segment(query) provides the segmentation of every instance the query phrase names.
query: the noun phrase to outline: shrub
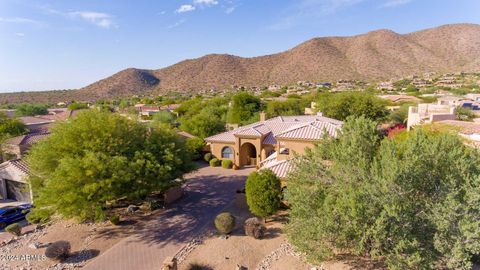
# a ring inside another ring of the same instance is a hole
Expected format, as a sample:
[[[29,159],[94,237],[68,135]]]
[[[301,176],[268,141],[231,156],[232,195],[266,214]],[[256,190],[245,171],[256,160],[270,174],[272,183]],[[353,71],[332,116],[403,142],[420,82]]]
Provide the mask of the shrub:
[[[263,224],[259,219],[254,217],[255,218],[250,218],[246,220],[244,226],[246,236],[250,236],[256,239],[260,239],[264,236],[266,231],[266,227]]]
[[[46,250],[45,251],[45,256],[50,259],[58,261],[60,261],[68,257],[70,253],[71,246],[69,242],[67,241],[57,241],[48,246]]]
[[[280,209],[282,192],[279,178],[270,170],[260,170],[249,175],[245,186],[247,203],[251,212],[255,215],[264,218],[273,214]]]
[[[31,224],[38,224],[38,223],[42,224],[48,222],[52,214],[52,209],[46,208],[35,208],[35,211],[33,211],[29,212],[26,216],[26,220]]]
[[[214,156],[210,153],[206,153],[204,156],[204,160],[208,162],[210,162],[210,161],[213,157]]]
[[[118,215],[114,215],[110,217],[109,220],[111,224],[116,225],[120,224],[120,217]]]
[[[232,168],[233,163],[232,161],[228,159],[223,159],[225,160],[222,160],[221,164],[223,168],[228,169]]]
[[[5,226],[5,231],[10,233],[11,234],[15,236],[20,236],[21,234],[22,227],[21,226],[19,223],[14,223],[12,224],[11,224],[6,227]]]
[[[214,223],[217,230],[222,234],[227,234],[231,232],[234,229],[235,225],[235,217],[231,214],[227,212],[223,212],[225,213],[220,213],[215,219]]]
[[[163,201],[158,199],[150,199],[152,200],[148,200],[145,205],[148,211],[153,211],[162,208],[163,204]]]
[[[190,263],[187,269],[190,270],[207,270],[214,269],[209,266],[203,264],[197,263]]]
[[[216,159],[218,158],[214,158],[209,161],[211,162],[209,162],[211,167],[216,167],[220,166],[220,160]]]
[[[187,150],[191,152],[193,161],[194,160],[199,160],[201,157],[201,153],[205,145],[205,143],[203,139],[196,137],[192,138],[188,138],[186,141],[186,144]]]

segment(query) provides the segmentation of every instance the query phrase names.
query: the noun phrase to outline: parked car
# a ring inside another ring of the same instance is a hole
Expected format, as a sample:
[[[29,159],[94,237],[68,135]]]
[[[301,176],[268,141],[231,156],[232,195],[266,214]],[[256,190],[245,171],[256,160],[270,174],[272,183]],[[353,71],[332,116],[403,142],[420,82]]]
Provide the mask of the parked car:
[[[26,215],[30,212],[30,208],[32,208],[32,204],[22,204],[24,205],[14,206],[9,206],[1,208],[0,209],[0,229],[2,229],[6,227],[6,226],[10,224],[24,219]]]

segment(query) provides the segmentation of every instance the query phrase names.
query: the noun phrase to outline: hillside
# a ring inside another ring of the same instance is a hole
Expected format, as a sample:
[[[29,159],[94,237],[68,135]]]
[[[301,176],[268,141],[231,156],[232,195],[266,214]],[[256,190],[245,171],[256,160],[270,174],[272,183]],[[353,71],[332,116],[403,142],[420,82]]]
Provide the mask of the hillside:
[[[151,93],[160,93],[171,90],[178,91],[197,91],[203,89],[215,89],[228,88],[233,85],[250,86],[261,86],[271,84],[289,84],[300,80],[321,81],[335,81],[341,79],[356,79],[370,81],[402,77],[431,71],[442,73],[464,71],[480,71],[480,25],[470,24],[453,24],[405,34],[399,34],[389,30],[379,30],[351,37],[324,37],[311,39],[287,51],[271,55],[250,58],[246,58],[224,54],[212,54],[195,59],[185,60],[171,66],[156,70],[127,69],[79,90],[75,96],[87,98],[106,98]]]

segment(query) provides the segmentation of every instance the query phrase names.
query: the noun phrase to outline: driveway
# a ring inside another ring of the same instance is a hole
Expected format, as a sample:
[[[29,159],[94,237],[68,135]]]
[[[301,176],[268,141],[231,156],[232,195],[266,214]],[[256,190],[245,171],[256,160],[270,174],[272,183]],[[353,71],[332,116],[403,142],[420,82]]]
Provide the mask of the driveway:
[[[223,169],[219,167],[214,168],[208,167],[203,167],[188,176],[187,196],[154,219],[136,233],[122,240],[88,264],[83,268],[93,270],[97,269],[108,270],[129,270],[134,269],[143,270],[160,269],[164,260],[167,256],[173,256],[182,247],[199,234],[206,225],[211,223],[216,215],[229,203],[235,198],[236,190],[244,187],[246,176],[255,169],[231,170]]]

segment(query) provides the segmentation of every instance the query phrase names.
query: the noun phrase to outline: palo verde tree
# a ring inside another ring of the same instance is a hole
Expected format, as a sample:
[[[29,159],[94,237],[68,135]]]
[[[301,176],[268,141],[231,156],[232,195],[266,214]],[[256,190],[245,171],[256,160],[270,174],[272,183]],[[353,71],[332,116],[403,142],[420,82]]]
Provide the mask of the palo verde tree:
[[[372,94],[364,92],[342,92],[338,93],[322,93],[317,96],[317,109],[325,115],[325,116],[344,121],[350,116],[358,117],[363,116],[369,119],[377,121],[381,120],[388,115],[388,111],[386,109],[386,103],[387,102]]]
[[[247,179],[245,188],[247,204],[248,204],[250,210],[254,215],[265,218],[277,212],[280,207],[282,192],[279,178],[270,170],[260,170],[260,171],[251,173]]]
[[[227,116],[227,123],[248,124],[253,122],[258,121],[258,112],[260,112],[262,108],[261,99],[246,92],[242,91],[234,95],[231,100],[231,106],[229,109]]]
[[[32,216],[41,215],[39,219],[56,212],[66,218],[89,219],[104,219],[106,203],[122,198],[129,200],[141,200],[152,192],[161,192],[172,186],[174,180],[192,169],[190,158],[183,141],[171,129],[148,127],[140,123],[115,114],[101,111],[83,111],[70,121],[61,123],[54,127],[50,136],[33,146],[28,156],[31,172],[30,182],[32,187],[36,206],[32,211]]]
[[[288,178],[288,196],[291,207],[290,220],[287,230],[290,240],[314,262],[334,257],[339,249],[360,256],[367,254],[373,258],[384,260],[389,269],[436,269],[443,266],[459,269],[470,269],[480,254],[480,228],[479,213],[480,157],[477,151],[467,146],[455,135],[417,129],[398,139],[379,139],[374,121],[363,118],[347,118],[338,139],[326,139],[314,149],[295,162],[293,171]]]

